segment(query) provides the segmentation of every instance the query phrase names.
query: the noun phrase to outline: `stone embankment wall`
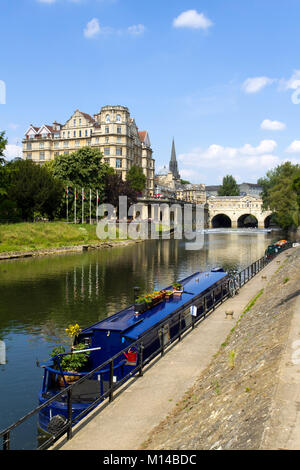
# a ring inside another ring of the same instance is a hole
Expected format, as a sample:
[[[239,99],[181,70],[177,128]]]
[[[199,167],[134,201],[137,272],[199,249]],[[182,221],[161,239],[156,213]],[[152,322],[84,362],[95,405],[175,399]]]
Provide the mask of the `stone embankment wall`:
[[[286,253],[281,262],[273,261],[278,264],[278,268],[263,291],[258,292],[256,296],[233,327],[232,331],[209,366],[168,417],[157,427],[152,432],[141,448],[145,449],[188,450],[229,449],[262,449],[264,445],[264,435],[270,424],[271,410],[279,375],[279,369],[289,334],[291,321],[300,292],[300,271],[299,266],[300,248],[294,248]]]

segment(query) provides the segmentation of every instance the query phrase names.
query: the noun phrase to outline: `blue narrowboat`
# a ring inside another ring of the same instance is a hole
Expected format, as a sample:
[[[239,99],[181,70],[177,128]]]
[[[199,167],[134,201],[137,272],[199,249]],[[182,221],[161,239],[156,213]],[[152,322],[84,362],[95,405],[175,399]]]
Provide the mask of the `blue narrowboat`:
[[[59,355],[43,366],[44,370],[43,384],[39,394],[39,400],[40,406],[52,399],[39,413],[39,425],[43,431],[53,432],[57,423],[62,423],[68,418],[68,393],[61,394],[62,387],[58,380],[63,380],[63,389],[69,386],[67,379],[69,375],[81,378],[89,374],[87,380],[80,380],[78,385],[72,386],[72,418],[76,423],[76,417],[80,415],[79,421],[84,415],[84,410],[91,410],[91,405],[98,399],[96,407],[99,403],[99,397],[104,397],[112,382],[116,386],[121,382],[134,375],[142,355],[143,365],[148,362],[160,352],[162,343],[169,344],[178,337],[181,331],[190,326],[193,321],[202,316],[219,300],[223,299],[228,291],[229,280],[230,276],[221,268],[215,268],[208,272],[198,272],[180,281],[181,290],[172,292],[172,285],[160,292],[166,293],[160,302],[142,311],[138,311],[136,304],[130,306],[125,309],[82,330],[77,337],[74,344],[84,344],[88,353],[88,362],[84,370],[79,373],[65,373],[60,366]],[[142,343],[142,352],[136,345]],[[52,398],[60,394],[58,399]]]

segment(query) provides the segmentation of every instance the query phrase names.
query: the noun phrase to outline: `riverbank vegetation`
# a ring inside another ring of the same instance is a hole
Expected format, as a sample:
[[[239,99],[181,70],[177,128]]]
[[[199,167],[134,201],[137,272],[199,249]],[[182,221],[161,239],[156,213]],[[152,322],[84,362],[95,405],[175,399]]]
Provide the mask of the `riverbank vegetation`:
[[[272,170],[268,171],[265,177],[258,180],[258,184],[263,188],[262,196],[265,209],[272,210],[274,214],[273,218],[274,222],[284,229],[290,229],[300,227],[300,165],[289,162],[286,162]]]
[[[38,222],[36,223],[20,223],[5,225],[0,225],[0,252],[29,251],[63,247],[66,246],[73,246],[100,243],[96,233],[96,226],[87,224],[79,225],[67,224],[63,222],[58,222],[48,223]]]

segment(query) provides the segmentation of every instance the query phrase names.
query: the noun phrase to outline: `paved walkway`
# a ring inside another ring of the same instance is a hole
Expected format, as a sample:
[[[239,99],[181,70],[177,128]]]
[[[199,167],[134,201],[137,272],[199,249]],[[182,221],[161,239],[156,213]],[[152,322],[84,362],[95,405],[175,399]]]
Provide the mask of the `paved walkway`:
[[[265,285],[270,277],[277,269],[279,260],[284,259],[286,255],[282,253],[247,284],[241,290],[238,296],[225,302],[183,339],[181,343],[177,343],[166,355],[151,367],[146,368],[144,376],[133,383],[108,406],[104,407],[100,413],[96,411],[89,417],[84,420],[75,427],[73,438],[69,441],[64,441],[53,447],[65,450],[137,450],[146,439],[149,432],[165,418],[210,363],[245,307]],[[226,310],[234,310],[234,320],[228,320],[224,314]]]

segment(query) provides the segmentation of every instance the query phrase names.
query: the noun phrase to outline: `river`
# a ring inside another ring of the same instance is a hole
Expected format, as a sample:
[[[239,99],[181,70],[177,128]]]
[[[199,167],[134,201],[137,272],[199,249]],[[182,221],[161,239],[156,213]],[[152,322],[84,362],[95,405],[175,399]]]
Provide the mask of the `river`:
[[[36,364],[37,360],[42,362],[47,360],[53,347],[63,343],[70,343],[65,331],[69,324],[77,323],[83,328],[133,303],[133,286],[139,286],[142,292],[158,290],[197,271],[204,271],[216,266],[223,266],[226,270],[231,268],[240,269],[247,266],[262,256],[267,246],[274,241],[280,239],[280,232],[249,230],[212,230],[205,234],[204,249],[197,251],[186,251],[184,242],[180,240],[151,240],[125,247],[74,254],[27,259],[0,263],[0,338],[6,345],[6,364],[0,364],[0,431],[20,418],[38,405],[38,393],[41,383],[43,372]],[[12,448],[33,448],[37,439],[36,417],[14,433]]]

